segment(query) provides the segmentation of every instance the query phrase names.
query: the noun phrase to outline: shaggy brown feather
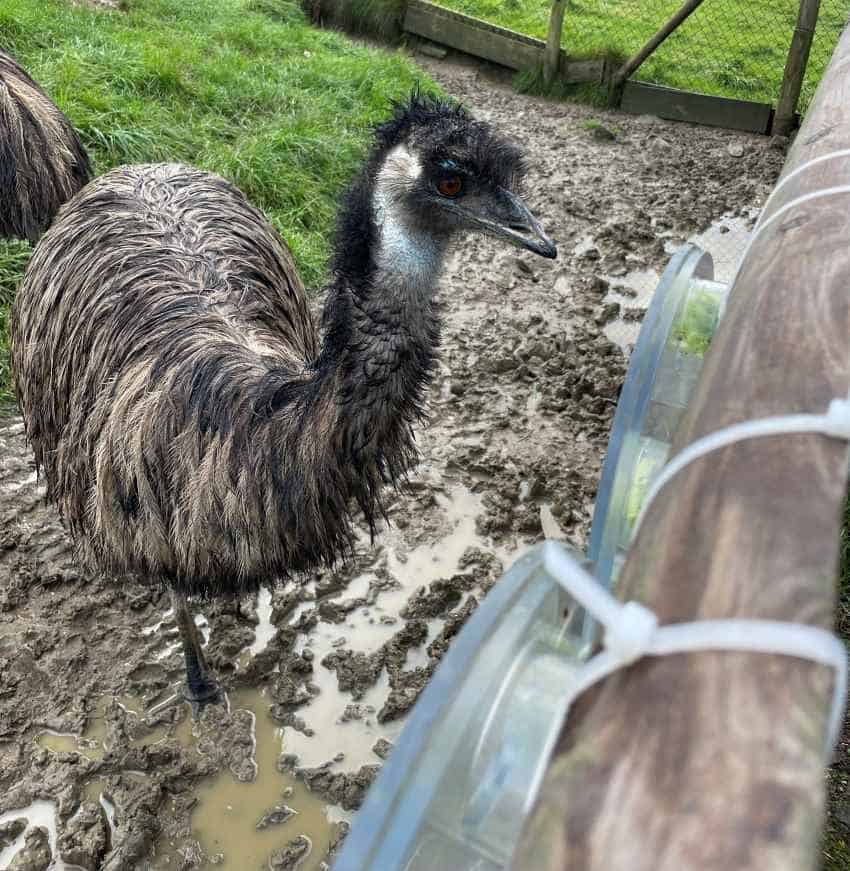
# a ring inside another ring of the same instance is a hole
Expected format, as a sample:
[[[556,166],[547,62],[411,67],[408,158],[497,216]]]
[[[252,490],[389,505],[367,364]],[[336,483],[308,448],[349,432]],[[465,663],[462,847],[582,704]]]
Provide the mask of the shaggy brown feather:
[[[0,236],[27,239],[34,242],[50,223],[59,208],[88,182],[92,174],[90,162],[76,132],[63,114],[18,63],[9,55],[0,50]]]
[[[13,381],[38,464],[88,566],[115,574],[133,573],[191,594],[239,596],[265,582],[335,561],[353,543],[352,510],[358,505],[374,530],[382,486],[402,478],[417,459],[412,426],[422,415],[425,389],[432,378],[439,341],[440,307],[433,294],[449,240],[480,219],[462,217],[472,212],[514,224],[525,214],[505,192],[522,178],[520,151],[456,107],[416,94],[376,131],[375,147],[348,191],[340,214],[321,345],[289,251],[272,226],[228,181],[206,172],[170,163],[118,168],[91,183],[65,207],[37,245],[14,304],[11,323]],[[437,192],[444,174],[463,174],[469,193],[465,212]]]
[[[276,232],[236,188],[217,176],[174,164],[119,168],[95,180],[64,210],[36,248],[12,312],[12,355],[15,387],[39,468],[44,468],[49,498],[57,502],[88,566],[166,580],[194,594],[240,594],[269,579],[333,560],[351,541],[349,501],[355,498],[371,518],[384,479],[403,474],[415,455],[408,415],[361,375],[355,352],[341,365],[336,352],[319,365],[317,337],[290,254]],[[383,344],[378,337],[361,350],[372,360]],[[401,369],[402,389],[418,394]]]

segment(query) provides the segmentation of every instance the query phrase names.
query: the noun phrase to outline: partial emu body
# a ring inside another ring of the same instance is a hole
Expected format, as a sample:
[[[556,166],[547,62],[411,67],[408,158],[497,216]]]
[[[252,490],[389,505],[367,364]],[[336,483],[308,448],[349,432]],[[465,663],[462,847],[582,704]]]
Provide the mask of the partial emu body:
[[[263,216],[230,183],[209,173],[174,164],[122,167],[92,182],[70,203],[38,244],[15,303],[11,330],[14,381],[36,460],[87,565],[117,575],[129,573],[172,586],[187,661],[188,698],[199,704],[217,695],[183,598],[186,594],[240,596],[262,583],[334,561],[352,542],[352,512],[359,506],[371,524],[379,512],[381,487],[402,477],[416,460],[412,426],[420,416],[439,341],[440,314],[434,291],[448,244],[464,229],[490,233],[551,258],[554,248],[515,191],[523,172],[519,151],[462,110],[416,95],[377,130],[374,149],[346,195],[339,219],[321,342],[288,249]]]
[[[63,114],[15,60],[0,50],[0,237],[16,237],[34,242],[50,223],[59,208],[88,182],[92,174],[89,160],[76,132]]]

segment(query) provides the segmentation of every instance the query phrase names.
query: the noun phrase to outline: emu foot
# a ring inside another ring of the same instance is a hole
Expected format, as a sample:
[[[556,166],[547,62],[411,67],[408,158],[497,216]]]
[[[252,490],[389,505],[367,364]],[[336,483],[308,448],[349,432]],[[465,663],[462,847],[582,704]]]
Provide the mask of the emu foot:
[[[202,680],[190,681],[182,685],[181,692],[183,700],[189,703],[191,707],[193,720],[199,719],[205,707],[210,704],[224,703],[225,695],[218,682],[210,676],[205,676]]]
[[[155,717],[167,709],[186,703],[190,704],[193,720],[198,720],[208,704],[226,703],[226,695],[217,681],[209,677],[204,682],[195,682],[193,687],[187,682],[182,682],[175,687],[175,691],[165,699],[147,710],[147,717]]]

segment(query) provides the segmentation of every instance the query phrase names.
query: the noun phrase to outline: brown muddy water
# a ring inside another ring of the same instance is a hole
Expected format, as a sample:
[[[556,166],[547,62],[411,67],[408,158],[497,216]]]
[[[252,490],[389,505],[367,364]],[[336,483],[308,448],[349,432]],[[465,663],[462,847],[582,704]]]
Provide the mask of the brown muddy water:
[[[543,261],[482,239],[467,240],[455,251],[440,287],[445,319],[441,365],[430,393],[430,418],[418,433],[422,460],[407,489],[389,498],[390,526],[372,543],[364,529],[350,564],[273,588],[238,604],[200,603],[196,609],[209,660],[227,690],[228,704],[211,706],[193,724],[184,705],[149,714],[182,676],[182,661],[166,592],[137,580],[86,576],[79,571],[58,517],[43,501],[17,412],[8,409],[0,421],[0,868],[169,871],[208,868],[324,868],[402,728],[406,715],[459,629],[515,555],[547,534],[583,548],[605,447],[631,340],[605,328],[621,320],[637,327],[648,297],[635,283],[654,284],[674,246],[721,219],[734,222],[768,195],[784,158],[761,139],[526,98],[513,93],[498,74],[476,64],[423,62],[446,89],[526,146],[530,166],[529,201],[561,249],[557,261]],[[599,141],[583,125],[592,118],[615,130],[615,141]],[[735,159],[727,149],[731,138],[744,144],[744,156]]]

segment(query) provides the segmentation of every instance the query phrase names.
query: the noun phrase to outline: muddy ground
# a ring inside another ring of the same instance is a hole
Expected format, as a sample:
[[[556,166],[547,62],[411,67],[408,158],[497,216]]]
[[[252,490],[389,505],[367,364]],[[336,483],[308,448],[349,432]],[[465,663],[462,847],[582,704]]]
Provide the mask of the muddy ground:
[[[446,309],[442,364],[430,395],[430,422],[419,431],[422,460],[409,489],[391,500],[390,525],[371,546],[365,532],[354,562],[341,571],[321,573],[233,606],[201,606],[208,654],[230,692],[229,707],[211,707],[195,725],[181,706],[148,718],[144,712],[167,695],[183,671],[167,594],[138,582],[81,575],[54,511],[43,505],[19,419],[11,412],[0,422],[0,868],[44,869],[54,854],[55,868],[156,869],[321,867],[400,731],[404,717],[462,624],[516,553],[548,534],[583,548],[590,522],[594,493],[629,349],[612,342],[612,323],[638,323],[645,295],[630,276],[652,285],[674,246],[725,216],[746,215],[766,199],[785,155],[766,139],[528,98],[512,93],[502,74],[470,62],[421,60],[437,80],[528,149],[530,203],[560,247],[553,263],[478,238],[463,245],[449,262],[440,292]]]

